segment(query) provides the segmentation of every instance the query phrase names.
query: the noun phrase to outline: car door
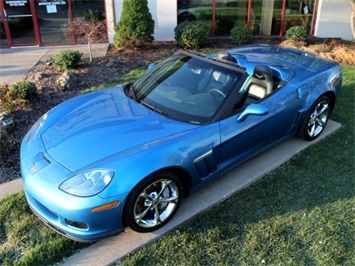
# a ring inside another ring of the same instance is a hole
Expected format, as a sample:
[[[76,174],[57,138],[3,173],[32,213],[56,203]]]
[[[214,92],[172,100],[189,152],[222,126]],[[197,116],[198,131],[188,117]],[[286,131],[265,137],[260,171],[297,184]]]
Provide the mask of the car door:
[[[221,142],[218,148],[218,163],[222,174],[238,164],[248,159],[255,154],[265,149],[275,143],[284,139],[294,132],[289,131],[296,122],[298,117],[298,113],[302,105],[303,100],[295,87],[286,87],[275,92],[264,99],[248,107],[243,111],[220,121]],[[249,114],[244,119],[240,119],[241,114],[243,114],[255,106],[259,111],[258,114]],[[265,110],[264,115],[260,110]]]

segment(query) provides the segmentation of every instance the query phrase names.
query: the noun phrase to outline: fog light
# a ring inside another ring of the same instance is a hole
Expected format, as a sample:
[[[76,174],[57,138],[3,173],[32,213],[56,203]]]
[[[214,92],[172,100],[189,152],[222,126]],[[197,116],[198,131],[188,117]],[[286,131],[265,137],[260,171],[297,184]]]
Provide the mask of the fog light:
[[[81,229],[88,229],[88,225],[86,223],[80,222],[72,221],[68,219],[65,219],[66,223],[70,226]]]

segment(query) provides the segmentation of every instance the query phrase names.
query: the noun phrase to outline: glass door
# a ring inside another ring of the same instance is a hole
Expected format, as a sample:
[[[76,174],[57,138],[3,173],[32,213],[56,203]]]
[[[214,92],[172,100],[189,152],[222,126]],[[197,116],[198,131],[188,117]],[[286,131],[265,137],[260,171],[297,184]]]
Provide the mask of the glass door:
[[[36,40],[35,25],[34,26],[33,16],[31,11],[30,0],[3,0],[4,12],[4,16],[3,21],[8,25],[10,40],[11,38],[12,45],[16,46],[19,45],[34,45],[38,44]]]
[[[41,43],[45,45],[48,44],[73,43],[74,41],[71,31],[70,24],[70,1],[52,1],[38,0],[35,2],[35,6],[38,24],[39,29],[41,37]]]

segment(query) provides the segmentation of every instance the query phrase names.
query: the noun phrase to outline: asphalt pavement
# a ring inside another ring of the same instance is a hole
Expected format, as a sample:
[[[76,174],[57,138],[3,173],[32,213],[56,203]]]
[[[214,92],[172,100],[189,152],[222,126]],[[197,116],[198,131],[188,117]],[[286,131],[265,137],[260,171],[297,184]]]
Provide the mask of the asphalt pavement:
[[[111,265],[126,255],[158,239],[165,234],[174,230],[182,223],[196,215],[209,209],[223,201],[240,190],[248,186],[270,172],[289,160],[294,156],[311,145],[322,140],[337,130],[342,126],[338,123],[333,121],[329,121],[322,135],[315,141],[309,142],[296,138],[287,141],[265,152],[243,164],[201,190],[184,200],[178,212],[175,216],[167,225],[152,233],[138,233],[128,229],[120,234],[99,241],[89,247],[84,249],[70,257],[66,258],[60,265]],[[87,56],[87,47],[83,46],[67,47],[61,46],[59,47],[35,47],[4,49],[0,49],[0,85],[3,83],[12,83],[19,80],[35,65],[40,61],[45,61],[50,57],[61,49],[71,49],[80,50]],[[10,194],[22,190],[22,180],[19,178],[10,182],[0,184],[0,199]],[[94,50],[94,56],[104,56],[107,50],[107,44],[105,45],[95,45]]]

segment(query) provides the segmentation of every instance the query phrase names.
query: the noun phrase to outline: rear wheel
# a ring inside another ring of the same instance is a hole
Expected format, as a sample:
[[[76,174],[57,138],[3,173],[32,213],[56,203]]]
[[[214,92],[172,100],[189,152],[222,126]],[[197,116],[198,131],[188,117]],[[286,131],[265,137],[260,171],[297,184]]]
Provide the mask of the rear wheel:
[[[322,96],[313,104],[308,113],[300,129],[299,135],[303,138],[307,140],[313,140],[317,138],[321,134],[325,127],[328,121],[331,111],[331,104],[329,98],[325,96]]]
[[[148,178],[138,185],[132,192],[127,201],[124,213],[125,220],[128,226],[134,230],[140,232],[151,232],[165,225],[176,213],[181,203],[182,197],[182,184],[176,175],[171,172],[162,172],[154,175]]]

